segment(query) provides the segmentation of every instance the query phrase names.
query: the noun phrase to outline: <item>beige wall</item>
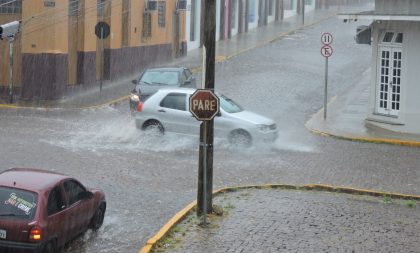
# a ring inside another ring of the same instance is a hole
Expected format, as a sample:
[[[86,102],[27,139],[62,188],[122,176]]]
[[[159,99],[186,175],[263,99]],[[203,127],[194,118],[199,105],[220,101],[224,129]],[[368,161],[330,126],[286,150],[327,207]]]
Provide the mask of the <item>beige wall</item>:
[[[44,0],[32,0],[30,1],[23,1],[22,6],[22,15],[23,19],[22,32],[22,49],[23,53],[60,53],[67,54],[68,48],[68,0],[55,0],[55,7],[44,7]]]
[[[80,26],[83,26],[84,32],[84,36],[80,39],[84,42],[79,44],[78,52],[79,51],[83,52],[96,51],[96,36],[94,32],[95,26],[96,25],[98,21],[97,14],[96,1],[88,0],[83,0],[85,4],[85,7],[82,13],[81,12],[81,17],[79,23]]]
[[[110,25],[111,29],[110,40],[110,47],[108,48],[114,49],[121,48],[122,36],[122,30],[121,32],[122,24],[122,0],[113,0],[111,3]]]

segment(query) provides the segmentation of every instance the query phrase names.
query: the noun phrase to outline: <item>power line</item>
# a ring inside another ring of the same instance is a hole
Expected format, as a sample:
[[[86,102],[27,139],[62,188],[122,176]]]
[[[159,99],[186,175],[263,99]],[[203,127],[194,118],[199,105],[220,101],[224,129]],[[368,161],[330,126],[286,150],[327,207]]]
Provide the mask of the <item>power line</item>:
[[[6,5],[11,4],[11,3],[19,1],[20,0],[13,0],[2,4],[0,4],[0,7]]]

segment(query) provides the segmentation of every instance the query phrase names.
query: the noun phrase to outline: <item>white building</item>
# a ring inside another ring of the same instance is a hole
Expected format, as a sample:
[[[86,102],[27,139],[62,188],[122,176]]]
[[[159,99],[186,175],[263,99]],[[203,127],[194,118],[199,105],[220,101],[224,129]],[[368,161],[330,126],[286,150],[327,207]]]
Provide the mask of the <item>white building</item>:
[[[343,14],[339,17],[350,20],[360,20],[365,19],[372,20],[371,28],[372,54],[372,67],[371,84],[369,104],[369,112],[366,122],[396,132],[420,134],[420,20],[420,0],[375,0],[375,10],[356,14]]]

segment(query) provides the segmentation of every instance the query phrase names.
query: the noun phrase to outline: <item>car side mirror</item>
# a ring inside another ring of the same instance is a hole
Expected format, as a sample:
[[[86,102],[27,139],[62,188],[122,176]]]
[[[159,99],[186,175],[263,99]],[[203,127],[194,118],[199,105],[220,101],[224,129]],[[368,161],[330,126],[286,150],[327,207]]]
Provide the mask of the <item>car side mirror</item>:
[[[218,117],[222,116],[222,113],[220,111],[215,115]]]
[[[80,192],[78,195],[79,199],[88,199],[93,198],[94,194],[92,192],[88,191],[83,191],[85,192]]]
[[[136,85],[138,82],[138,80],[132,80],[132,83]]]

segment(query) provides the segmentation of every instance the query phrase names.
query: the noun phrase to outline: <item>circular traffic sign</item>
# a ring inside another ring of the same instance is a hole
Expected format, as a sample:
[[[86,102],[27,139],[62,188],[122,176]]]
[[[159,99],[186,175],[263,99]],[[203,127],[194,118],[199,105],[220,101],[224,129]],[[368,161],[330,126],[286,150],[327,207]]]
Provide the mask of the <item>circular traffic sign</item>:
[[[333,50],[331,46],[329,45],[325,45],[321,48],[321,52],[322,56],[326,57],[326,58],[330,57],[333,53]]]
[[[102,20],[100,23],[99,21],[95,27],[95,32],[96,36],[100,39],[104,39],[108,37],[110,33],[110,27],[106,22],[102,22]]]
[[[219,98],[214,94],[212,90],[204,89],[198,89],[190,96],[189,103],[189,110],[197,120],[201,121],[212,120],[219,112]]]
[[[330,45],[333,41],[333,37],[331,33],[325,32],[327,33],[323,33],[321,37],[321,40],[322,44],[326,45]]]

